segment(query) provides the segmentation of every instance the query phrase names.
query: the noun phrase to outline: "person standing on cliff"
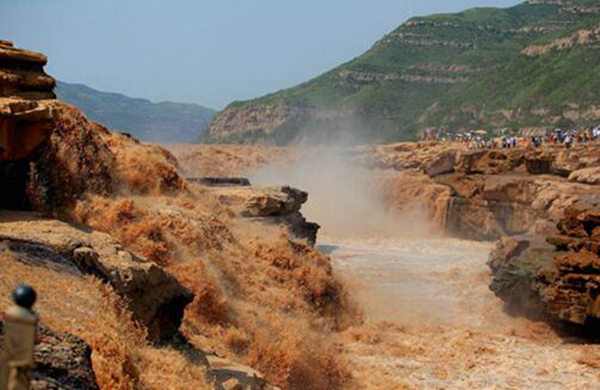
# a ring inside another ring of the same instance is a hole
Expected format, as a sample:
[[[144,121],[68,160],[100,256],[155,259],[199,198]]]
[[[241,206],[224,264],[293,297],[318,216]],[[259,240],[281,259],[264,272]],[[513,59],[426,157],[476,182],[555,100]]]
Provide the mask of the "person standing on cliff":
[[[16,305],[9,307],[4,314],[4,356],[0,358],[0,390],[29,390],[31,379],[31,370],[34,366],[34,347],[37,334],[38,315],[31,310],[36,300],[36,294],[34,288],[27,286],[20,286],[13,291],[13,299]]]
[[[564,143],[565,149],[570,149],[571,147],[572,141],[573,139],[571,134],[567,134],[564,139]]]

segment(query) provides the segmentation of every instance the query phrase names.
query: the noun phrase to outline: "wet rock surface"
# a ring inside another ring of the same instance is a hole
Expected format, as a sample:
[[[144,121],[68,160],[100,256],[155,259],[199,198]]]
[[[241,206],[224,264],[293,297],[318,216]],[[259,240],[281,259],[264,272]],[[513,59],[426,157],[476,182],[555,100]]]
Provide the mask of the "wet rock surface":
[[[596,202],[585,202],[581,201],[568,208],[557,226],[557,232],[546,238],[538,236],[519,239],[502,239],[491,254],[488,264],[494,273],[490,288],[511,307],[529,314],[541,314],[549,318],[579,325],[596,325],[600,316],[600,244],[598,233],[600,229],[600,209]]]
[[[38,341],[35,347],[34,356],[36,366],[32,374],[31,390],[60,390],[64,389],[83,390],[94,390],[99,388],[96,382],[91,360],[91,348],[79,338],[73,335],[58,333],[40,324],[38,331]],[[0,320],[0,361],[2,356],[3,340],[3,324]]]
[[[186,181],[193,183],[196,183],[211,187],[225,187],[246,186],[250,186],[250,181],[246,178],[219,177],[187,177]]]
[[[542,316],[547,308],[539,293],[544,287],[539,281],[538,276],[545,272],[550,273],[554,272],[554,248],[544,242],[542,237],[524,237],[504,239],[500,241],[490,255],[488,266],[492,269],[493,277],[489,287],[497,296],[505,301],[509,312],[538,316]]]
[[[504,236],[531,233],[548,234],[563,216],[566,209],[578,200],[600,196],[597,165],[600,161],[600,144],[577,144],[574,148],[550,147],[539,149],[524,147],[512,149],[482,150],[469,150],[458,144],[438,144],[426,143],[408,143],[363,147],[354,150],[354,161],[369,168],[402,171],[420,171],[434,182],[449,189],[451,194],[446,207],[443,229],[460,237],[481,240],[495,240]],[[389,182],[385,187],[394,191],[407,192],[399,188],[416,185],[409,175],[396,176],[396,182]],[[439,214],[439,200],[424,198],[421,205],[432,214]],[[420,191],[426,191],[431,185],[419,185]]]
[[[27,214],[1,212],[3,222],[0,226],[0,241],[5,242],[12,251],[23,253],[22,261],[45,266],[58,267],[66,272],[74,273],[91,274],[110,285],[118,294],[124,298],[135,319],[147,326],[150,339],[157,341],[168,339],[176,333],[182,320],[185,307],[193,300],[193,294],[162,268],[127,251],[114,239],[108,235],[54,220],[34,219]]]
[[[300,212],[302,205],[308,201],[308,193],[288,186],[280,187],[240,187],[216,188],[212,190],[221,203],[229,207],[239,216],[257,220],[267,223],[281,224],[287,227],[290,233],[297,238],[306,239],[312,246],[316,241],[317,233],[320,227],[317,223],[309,222]]]

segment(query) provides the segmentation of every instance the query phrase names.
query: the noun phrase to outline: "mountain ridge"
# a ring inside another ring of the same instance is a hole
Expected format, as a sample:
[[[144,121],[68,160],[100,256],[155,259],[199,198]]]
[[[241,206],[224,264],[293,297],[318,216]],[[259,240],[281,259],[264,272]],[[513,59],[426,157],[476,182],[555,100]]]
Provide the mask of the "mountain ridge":
[[[181,143],[196,142],[201,134],[217,111],[192,103],[177,103],[168,101],[154,102],[144,98],[134,98],[120,93],[100,91],[81,83],[69,83],[58,81],[55,90],[59,99],[77,106],[90,118],[110,128],[130,134],[145,141],[154,142]]]
[[[525,2],[509,8],[476,8],[453,14],[438,14],[410,19],[380,39],[365,53],[323,74],[296,86],[244,102],[234,102],[213,119],[205,141],[243,143],[262,141],[279,144],[286,144],[298,138],[326,139],[349,133],[367,140],[399,141],[415,139],[426,129],[442,129],[455,132],[484,128],[491,130],[507,127],[587,126],[600,118],[600,83],[593,77],[600,62],[600,8],[591,0],[539,0]]]

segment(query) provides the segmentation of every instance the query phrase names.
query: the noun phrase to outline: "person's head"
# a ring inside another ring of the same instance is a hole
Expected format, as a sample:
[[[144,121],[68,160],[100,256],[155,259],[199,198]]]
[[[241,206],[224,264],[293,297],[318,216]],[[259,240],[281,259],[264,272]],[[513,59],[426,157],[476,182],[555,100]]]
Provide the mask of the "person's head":
[[[37,296],[35,290],[29,286],[21,285],[14,290],[12,296],[15,303],[19,306],[27,309],[31,309],[35,302]]]

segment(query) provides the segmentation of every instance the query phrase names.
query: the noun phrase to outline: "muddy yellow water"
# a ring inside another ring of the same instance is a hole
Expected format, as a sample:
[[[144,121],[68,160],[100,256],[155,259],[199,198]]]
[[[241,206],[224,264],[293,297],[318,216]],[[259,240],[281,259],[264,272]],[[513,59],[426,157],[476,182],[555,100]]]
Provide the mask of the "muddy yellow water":
[[[351,364],[359,387],[387,389],[600,389],[600,348],[573,337],[559,336],[547,325],[509,316],[504,312],[502,303],[487,289],[491,276],[485,264],[491,245],[443,238],[427,239],[350,239],[322,237],[318,248],[333,258],[336,272],[347,280],[353,294],[365,310],[365,325],[345,332],[344,352]]]

